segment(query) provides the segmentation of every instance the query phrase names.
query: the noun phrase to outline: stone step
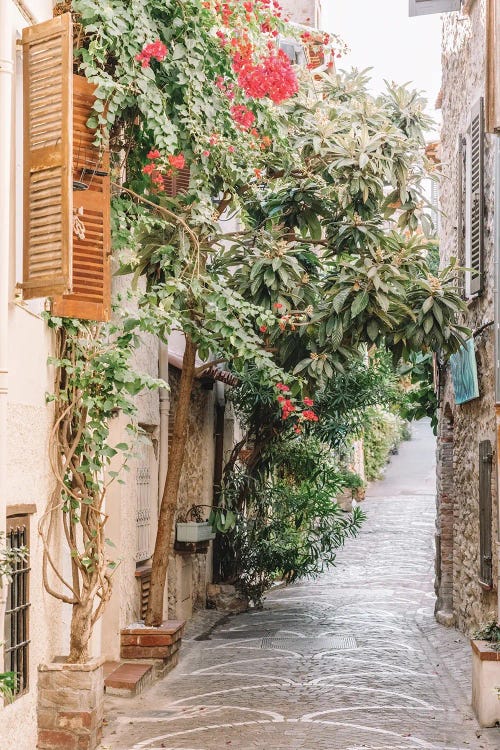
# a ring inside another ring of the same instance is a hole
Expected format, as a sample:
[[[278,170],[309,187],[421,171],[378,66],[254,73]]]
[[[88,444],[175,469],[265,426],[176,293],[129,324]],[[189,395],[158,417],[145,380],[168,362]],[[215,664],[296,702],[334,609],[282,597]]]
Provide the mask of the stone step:
[[[112,695],[117,695],[125,697],[133,697],[144,691],[154,681],[154,663],[124,662],[108,673],[104,680],[106,693]]]

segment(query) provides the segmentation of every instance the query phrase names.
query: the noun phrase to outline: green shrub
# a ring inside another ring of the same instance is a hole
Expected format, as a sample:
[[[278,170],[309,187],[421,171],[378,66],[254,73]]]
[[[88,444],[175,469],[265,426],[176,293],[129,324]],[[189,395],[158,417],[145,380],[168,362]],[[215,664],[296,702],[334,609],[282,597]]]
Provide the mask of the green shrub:
[[[367,410],[364,432],[364,449],[365,473],[367,481],[373,481],[379,479],[383,468],[386,464],[390,455],[405,437],[406,424],[402,418],[392,412],[376,407]]]

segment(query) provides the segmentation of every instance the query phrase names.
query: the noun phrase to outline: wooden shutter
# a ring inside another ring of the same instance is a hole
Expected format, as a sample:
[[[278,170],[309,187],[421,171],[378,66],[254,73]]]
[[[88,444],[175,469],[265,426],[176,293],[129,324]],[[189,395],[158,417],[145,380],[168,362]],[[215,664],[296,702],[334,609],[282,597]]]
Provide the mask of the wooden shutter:
[[[72,219],[72,185],[71,162],[72,142],[71,113],[73,52],[71,14],[66,14],[46,22],[23,29],[24,121],[24,251],[23,296],[27,299],[63,292],[69,289],[71,281]]]
[[[483,586],[491,588],[493,583],[492,560],[492,490],[491,486],[492,472],[492,461],[493,455],[491,442],[488,440],[479,443],[479,498],[480,530],[480,581]]]
[[[183,194],[189,191],[190,175],[190,168],[186,166],[178,171],[174,176],[165,178],[165,193],[167,196],[175,198],[179,194]]]
[[[74,219],[81,223],[84,237],[75,230],[73,236],[72,292],[54,299],[52,309],[54,315],[102,321],[110,318],[111,276],[110,260],[111,250],[110,225],[110,196],[109,151],[94,147],[95,132],[86,126],[93,105],[95,86],[81,76],[74,76],[73,91],[73,179],[75,187],[85,188],[75,190],[73,196]]]
[[[460,267],[465,267],[466,263],[465,256],[466,256],[465,247],[465,205],[466,207],[465,192],[466,152],[466,141],[463,135],[459,135],[458,140],[457,190],[457,256]],[[466,295],[465,272],[461,271],[459,278],[459,284],[461,296],[465,299]]]
[[[409,16],[415,16],[433,14],[455,11],[459,11],[461,8],[461,0],[409,0]]]
[[[471,122],[468,134],[468,152],[466,182],[466,266],[472,270],[468,274],[467,295],[472,296],[480,293],[483,287],[484,263],[484,109],[482,97],[471,110]]]

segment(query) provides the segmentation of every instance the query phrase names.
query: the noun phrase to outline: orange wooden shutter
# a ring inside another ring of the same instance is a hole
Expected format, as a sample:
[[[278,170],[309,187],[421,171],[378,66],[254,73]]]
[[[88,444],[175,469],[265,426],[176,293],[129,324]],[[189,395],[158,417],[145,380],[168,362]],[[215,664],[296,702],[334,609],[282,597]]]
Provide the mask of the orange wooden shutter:
[[[86,126],[93,106],[95,86],[81,76],[74,76],[73,92],[73,178],[75,186],[79,185],[85,189],[73,191],[73,208],[75,217],[80,223],[81,237],[77,229],[73,234],[72,292],[54,299],[52,309],[54,315],[102,321],[109,319],[111,304],[111,274],[110,259],[111,249],[110,226],[110,166],[109,151],[94,147],[95,132]]]
[[[71,277],[72,225],[72,181],[71,162],[72,142],[71,113],[73,52],[71,14],[68,13],[46,22],[23,29],[24,117],[24,251],[23,296],[27,299],[63,292],[70,288]]]
[[[190,178],[190,168],[186,166],[181,169],[172,177],[167,177],[165,180],[165,192],[167,196],[175,198],[178,194],[182,194],[187,192],[189,188]]]

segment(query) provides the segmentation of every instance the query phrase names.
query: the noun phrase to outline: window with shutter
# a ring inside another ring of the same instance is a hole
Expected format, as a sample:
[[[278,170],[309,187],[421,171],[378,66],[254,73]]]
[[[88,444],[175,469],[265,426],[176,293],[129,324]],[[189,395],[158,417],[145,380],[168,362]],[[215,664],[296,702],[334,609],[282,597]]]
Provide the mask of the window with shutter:
[[[480,525],[480,567],[479,574],[481,584],[487,588],[491,588],[493,583],[492,556],[492,463],[493,455],[491,442],[487,440],[479,443],[479,503]]]
[[[166,177],[164,182],[165,186],[165,193],[167,196],[175,198],[179,194],[188,193],[190,181],[190,168],[186,166],[179,170],[178,170],[176,174],[171,177]]]
[[[71,284],[72,220],[72,177],[71,170],[72,132],[71,124],[72,78],[73,53],[71,15],[67,14],[46,22],[25,28],[23,32],[23,62],[25,129],[24,136],[24,242],[23,295],[27,299],[65,292]]]
[[[49,296],[54,298],[52,310],[56,315],[95,320],[108,320],[110,313],[110,200],[109,153],[94,147],[95,132],[86,126],[94,101],[94,86],[83,77],[73,75],[72,14],[66,13],[49,21],[26,28],[23,32],[24,53],[23,58],[25,126],[24,151],[24,242],[23,295],[26,299]]]
[[[466,140],[466,195],[465,218],[465,264],[470,271],[466,271],[466,296],[470,297],[478,294],[483,290],[484,260],[484,128],[484,112],[483,99],[481,98],[472,109],[471,120]]]
[[[461,6],[462,0],[409,0],[409,16],[416,16],[441,13],[460,10]]]
[[[94,147],[95,132],[86,126],[93,105],[95,87],[83,77],[74,75],[73,92],[73,184],[75,188],[73,196],[73,218],[74,222],[73,239],[72,292],[54,299],[52,310],[55,315],[94,320],[108,320],[110,315],[111,277],[110,261],[111,249],[110,226],[110,195],[109,152]]]

